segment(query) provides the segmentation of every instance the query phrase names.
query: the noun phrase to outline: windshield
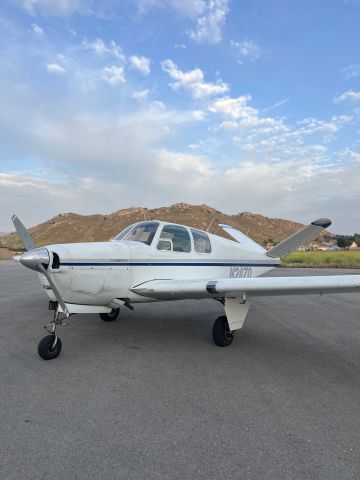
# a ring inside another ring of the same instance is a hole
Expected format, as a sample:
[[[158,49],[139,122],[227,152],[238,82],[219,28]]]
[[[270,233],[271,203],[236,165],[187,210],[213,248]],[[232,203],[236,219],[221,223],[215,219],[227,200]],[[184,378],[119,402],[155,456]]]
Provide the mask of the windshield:
[[[123,230],[115,237],[114,236],[114,240],[122,240],[127,233],[136,225],[134,224],[131,225],[127,227]]]
[[[159,222],[151,221],[147,222],[142,222],[131,226],[121,232],[114,240],[120,240],[135,241],[143,243],[147,245],[150,245],[152,241],[159,226]]]

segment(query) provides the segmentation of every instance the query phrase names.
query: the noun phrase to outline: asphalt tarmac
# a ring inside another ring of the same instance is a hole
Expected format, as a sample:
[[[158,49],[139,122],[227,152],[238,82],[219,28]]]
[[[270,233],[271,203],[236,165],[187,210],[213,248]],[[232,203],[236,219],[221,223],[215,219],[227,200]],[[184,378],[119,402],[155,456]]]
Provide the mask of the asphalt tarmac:
[[[45,362],[37,356],[37,344],[46,333],[42,326],[51,319],[46,295],[42,291],[34,273],[17,264],[0,261],[0,476],[1,480],[78,479],[178,479],[343,480],[360,479],[360,296],[356,294],[257,298],[252,305],[243,329],[229,348],[218,348],[211,340],[212,322],[223,313],[220,304],[212,300],[167,302],[136,306],[134,311],[124,309],[116,322],[104,322],[96,315],[71,316],[71,325],[58,329],[64,348],[57,359]],[[355,272],[281,269],[275,275],[334,274]]]

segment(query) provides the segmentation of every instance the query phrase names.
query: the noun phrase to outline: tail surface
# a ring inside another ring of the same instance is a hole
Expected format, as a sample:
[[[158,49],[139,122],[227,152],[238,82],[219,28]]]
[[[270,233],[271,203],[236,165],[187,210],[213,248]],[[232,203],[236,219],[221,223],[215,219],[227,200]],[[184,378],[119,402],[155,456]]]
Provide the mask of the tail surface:
[[[287,255],[301,246],[305,245],[318,235],[321,231],[331,225],[331,221],[326,218],[321,218],[314,221],[309,225],[306,226],[302,229],[287,238],[266,252],[266,255],[273,258],[281,258]]]

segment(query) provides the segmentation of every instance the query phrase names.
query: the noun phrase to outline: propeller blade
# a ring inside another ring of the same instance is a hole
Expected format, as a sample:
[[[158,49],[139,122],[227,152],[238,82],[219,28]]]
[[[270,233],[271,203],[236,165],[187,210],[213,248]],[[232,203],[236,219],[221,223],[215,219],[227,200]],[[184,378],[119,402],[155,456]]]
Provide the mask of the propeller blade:
[[[29,251],[35,249],[35,244],[32,238],[27,230],[22,223],[15,214],[12,216],[12,220],[17,233],[21,240],[26,250]]]
[[[66,317],[69,317],[70,314],[62,297],[60,293],[52,279],[48,272],[45,268],[40,262],[37,266],[38,271],[44,274],[48,281],[52,289],[54,294]]]

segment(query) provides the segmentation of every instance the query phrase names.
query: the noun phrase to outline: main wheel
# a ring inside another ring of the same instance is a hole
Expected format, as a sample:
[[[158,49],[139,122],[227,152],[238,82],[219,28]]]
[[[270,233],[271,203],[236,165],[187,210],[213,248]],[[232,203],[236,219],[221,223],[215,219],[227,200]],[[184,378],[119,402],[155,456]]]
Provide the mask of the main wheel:
[[[213,326],[212,333],[213,340],[216,345],[223,347],[227,346],[231,344],[233,340],[233,334],[230,330],[228,322],[226,316],[221,316],[216,319]]]
[[[62,343],[60,338],[58,337],[55,345],[54,346],[55,339],[55,335],[51,334],[51,335],[46,336],[39,342],[38,347],[38,353],[41,358],[45,360],[55,359],[60,353],[62,348]]]
[[[112,309],[111,312],[107,313],[101,313],[99,314],[100,318],[104,321],[112,321],[116,320],[119,315],[120,309],[118,308],[116,309]]]

